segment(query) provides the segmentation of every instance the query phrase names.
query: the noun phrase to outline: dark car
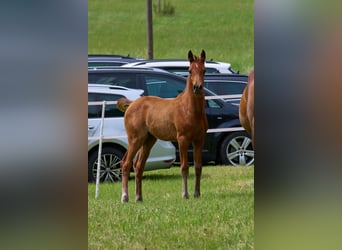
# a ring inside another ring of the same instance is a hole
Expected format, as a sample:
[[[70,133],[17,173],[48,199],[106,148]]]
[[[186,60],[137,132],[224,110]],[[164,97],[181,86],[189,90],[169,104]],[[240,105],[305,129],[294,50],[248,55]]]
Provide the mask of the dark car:
[[[242,94],[243,90],[245,87],[247,83],[248,79],[248,75],[242,74],[224,74],[220,73],[218,74],[206,74],[205,77],[205,87],[211,90],[215,93],[217,92],[221,92],[224,94]]]
[[[136,62],[142,60],[141,58],[136,58],[128,56],[118,55],[107,55],[95,54],[92,54],[88,55],[88,68],[93,68],[111,66],[120,66],[125,64],[130,63]]]
[[[206,74],[205,76],[205,80],[204,85],[205,87],[213,92],[218,95],[223,95],[222,99],[239,104],[240,100],[240,96],[242,93],[247,83],[248,79],[248,75],[240,74]],[[235,98],[229,97],[231,98],[225,97],[227,95],[235,95]]]
[[[251,143],[250,137],[240,125],[238,113],[238,105],[235,103],[227,102],[222,99],[210,99],[217,97],[214,93],[207,89],[205,89],[206,98],[211,98],[206,101],[206,113],[209,125],[209,129],[205,139],[205,145],[203,151],[203,162],[207,163],[212,162],[230,165],[249,165],[254,163],[254,152]],[[167,72],[150,68],[126,68],[118,67],[116,68],[106,69],[88,70],[88,83],[105,84],[116,85],[131,88],[144,89],[144,95],[158,96],[164,98],[174,98],[185,89],[186,78]],[[189,160],[193,161],[192,149],[190,146],[189,151]],[[178,149],[177,150],[177,160],[179,160]],[[176,148],[178,148],[176,141],[175,144]]]

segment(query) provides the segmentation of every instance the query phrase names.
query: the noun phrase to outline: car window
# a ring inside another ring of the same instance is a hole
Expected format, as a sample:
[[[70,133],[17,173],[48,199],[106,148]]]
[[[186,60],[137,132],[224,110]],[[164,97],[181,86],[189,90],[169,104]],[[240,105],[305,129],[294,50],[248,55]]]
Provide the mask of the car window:
[[[206,72],[206,74],[209,73],[220,73],[220,71],[218,71],[218,70],[214,68],[206,67],[205,71],[206,70],[205,74]]]
[[[217,101],[213,100],[209,100],[205,101],[207,102],[207,107],[212,108],[221,108],[221,106]]]
[[[149,95],[158,96],[164,98],[173,98],[175,97],[184,90],[185,86],[185,80],[186,82],[185,78],[184,81],[180,81],[170,78],[166,76],[150,74],[146,74],[144,77],[147,89],[147,94]]]
[[[123,86],[129,88],[137,88],[136,83],[136,78],[135,74],[125,74],[121,73],[113,74],[105,74],[103,73],[99,74],[93,73],[95,74],[88,74],[88,83],[104,84],[108,85],[112,85]]]
[[[88,93],[88,100],[89,102],[94,101],[115,101],[125,96],[114,94],[93,93]],[[124,113],[118,110],[115,104],[107,104],[105,110],[105,117],[123,117]],[[101,116],[102,109],[102,105],[88,105],[88,118],[100,118]]]
[[[218,81],[211,80],[209,81],[205,81],[205,87],[217,94],[220,95],[225,95],[242,94],[244,87],[245,89],[246,84],[247,83],[235,81],[224,81],[216,80]]]

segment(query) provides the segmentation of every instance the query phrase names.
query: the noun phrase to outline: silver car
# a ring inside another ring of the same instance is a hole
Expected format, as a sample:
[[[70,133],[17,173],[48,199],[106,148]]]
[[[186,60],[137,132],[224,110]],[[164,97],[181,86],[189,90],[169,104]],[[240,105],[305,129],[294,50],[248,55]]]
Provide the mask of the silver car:
[[[162,69],[167,71],[185,76],[189,75],[189,64],[188,60],[178,59],[155,59],[153,60],[141,60],[134,62],[123,64],[122,67],[154,68]],[[236,74],[237,72],[231,68],[231,64],[224,62],[206,61],[205,64],[206,69],[206,73],[219,73],[232,74]]]
[[[109,103],[117,100],[123,96],[133,101],[138,98],[143,94],[143,90],[137,89],[131,89],[118,86],[108,85],[88,84],[88,109],[88,181],[95,181],[96,177],[98,159],[99,141],[102,109],[102,105],[91,105],[103,101],[110,102],[106,104],[105,115],[103,126],[103,135],[100,174],[100,181],[110,181],[112,182],[121,181],[121,174],[120,163],[128,147],[128,142],[124,124],[123,113],[117,109],[115,104]],[[157,140],[146,163],[145,169],[146,171],[158,169],[170,168],[176,158],[176,150],[174,146],[171,142]]]

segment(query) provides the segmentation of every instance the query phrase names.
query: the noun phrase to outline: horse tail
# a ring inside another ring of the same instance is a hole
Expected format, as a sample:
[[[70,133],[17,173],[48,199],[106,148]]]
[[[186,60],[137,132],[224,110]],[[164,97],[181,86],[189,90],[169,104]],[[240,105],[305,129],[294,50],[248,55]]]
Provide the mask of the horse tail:
[[[121,112],[125,112],[129,106],[132,102],[133,101],[126,99],[128,98],[121,98],[117,100],[117,107]]]

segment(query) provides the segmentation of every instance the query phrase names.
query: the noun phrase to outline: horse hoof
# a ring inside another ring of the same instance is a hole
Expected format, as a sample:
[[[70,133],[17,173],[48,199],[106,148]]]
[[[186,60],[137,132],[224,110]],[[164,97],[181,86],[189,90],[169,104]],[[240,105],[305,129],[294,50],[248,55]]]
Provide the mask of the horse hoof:
[[[143,200],[144,199],[140,196],[137,196],[136,198],[136,202],[142,202]]]
[[[122,201],[122,203],[126,203],[130,200],[129,199],[127,195],[122,195],[121,203]]]
[[[185,199],[189,199],[189,195],[187,193],[185,194],[184,194],[181,196]]]
[[[200,196],[200,193],[194,193],[194,197],[197,198],[201,197]]]

